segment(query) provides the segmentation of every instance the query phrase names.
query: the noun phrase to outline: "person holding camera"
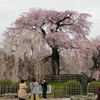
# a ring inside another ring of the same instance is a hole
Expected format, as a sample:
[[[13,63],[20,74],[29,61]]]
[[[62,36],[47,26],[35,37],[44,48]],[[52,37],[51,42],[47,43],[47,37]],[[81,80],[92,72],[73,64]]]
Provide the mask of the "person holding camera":
[[[46,79],[44,79],[41,84],[43,92],[42,91],[43,100],[46,100],[47,96],[47,82],[44,80]]]

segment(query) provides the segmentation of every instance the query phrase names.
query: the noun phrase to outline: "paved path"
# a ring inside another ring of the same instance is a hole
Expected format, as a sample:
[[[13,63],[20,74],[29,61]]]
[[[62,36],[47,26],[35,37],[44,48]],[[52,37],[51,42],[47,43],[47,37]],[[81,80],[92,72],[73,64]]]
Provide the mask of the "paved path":
[[[47,100],[70,100],[70,98],[47,98]],[[18,100],[18,98],[10,99],[0,98],[0,100]],[[42,99],[41,99],[39,100],[44,100]]]

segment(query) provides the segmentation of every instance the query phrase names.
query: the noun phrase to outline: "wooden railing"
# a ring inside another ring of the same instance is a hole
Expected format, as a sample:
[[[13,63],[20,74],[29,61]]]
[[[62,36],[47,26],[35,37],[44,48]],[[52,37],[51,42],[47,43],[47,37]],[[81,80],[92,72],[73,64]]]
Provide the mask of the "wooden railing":
[[[81,74],[62,74],[60,75],[45,75],[45,79],[48,81],[62,81],[75,80],[80,80],[82,76]]]

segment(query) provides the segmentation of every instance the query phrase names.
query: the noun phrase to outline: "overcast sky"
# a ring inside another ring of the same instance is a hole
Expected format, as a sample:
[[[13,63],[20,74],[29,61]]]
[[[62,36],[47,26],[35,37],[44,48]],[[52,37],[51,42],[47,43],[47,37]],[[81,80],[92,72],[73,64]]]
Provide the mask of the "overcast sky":
[[[100,28],[98,27],[100,27],[99,22],[100,24],[100,0],[0,0],[0,32],[1,34],[5,31],[7,27],[9,27],[11,23],[15,21],[20,15],[21,14],[24,12],[28,12],[29,10],[29,8],[34,8],[38,7],[41,8],[52,9],[60,11],[70,10],[77,11],[80,13],[88,13],[92,15],[92,18],[89,20],[94,23],[93,24],[91,30],[90,37],[94,38],[99,35]]]

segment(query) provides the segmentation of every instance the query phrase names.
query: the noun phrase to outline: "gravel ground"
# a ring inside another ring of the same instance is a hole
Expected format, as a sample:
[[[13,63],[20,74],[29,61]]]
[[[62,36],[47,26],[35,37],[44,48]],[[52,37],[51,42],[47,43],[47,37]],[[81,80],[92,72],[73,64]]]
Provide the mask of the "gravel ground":
[[[70,100],[70,98],[47,98],[47,100]],[[5,98],[0,98],[0,100],[18,100],[18,98],[11,99]],[[43,100],[41,97],[40,100]]]

